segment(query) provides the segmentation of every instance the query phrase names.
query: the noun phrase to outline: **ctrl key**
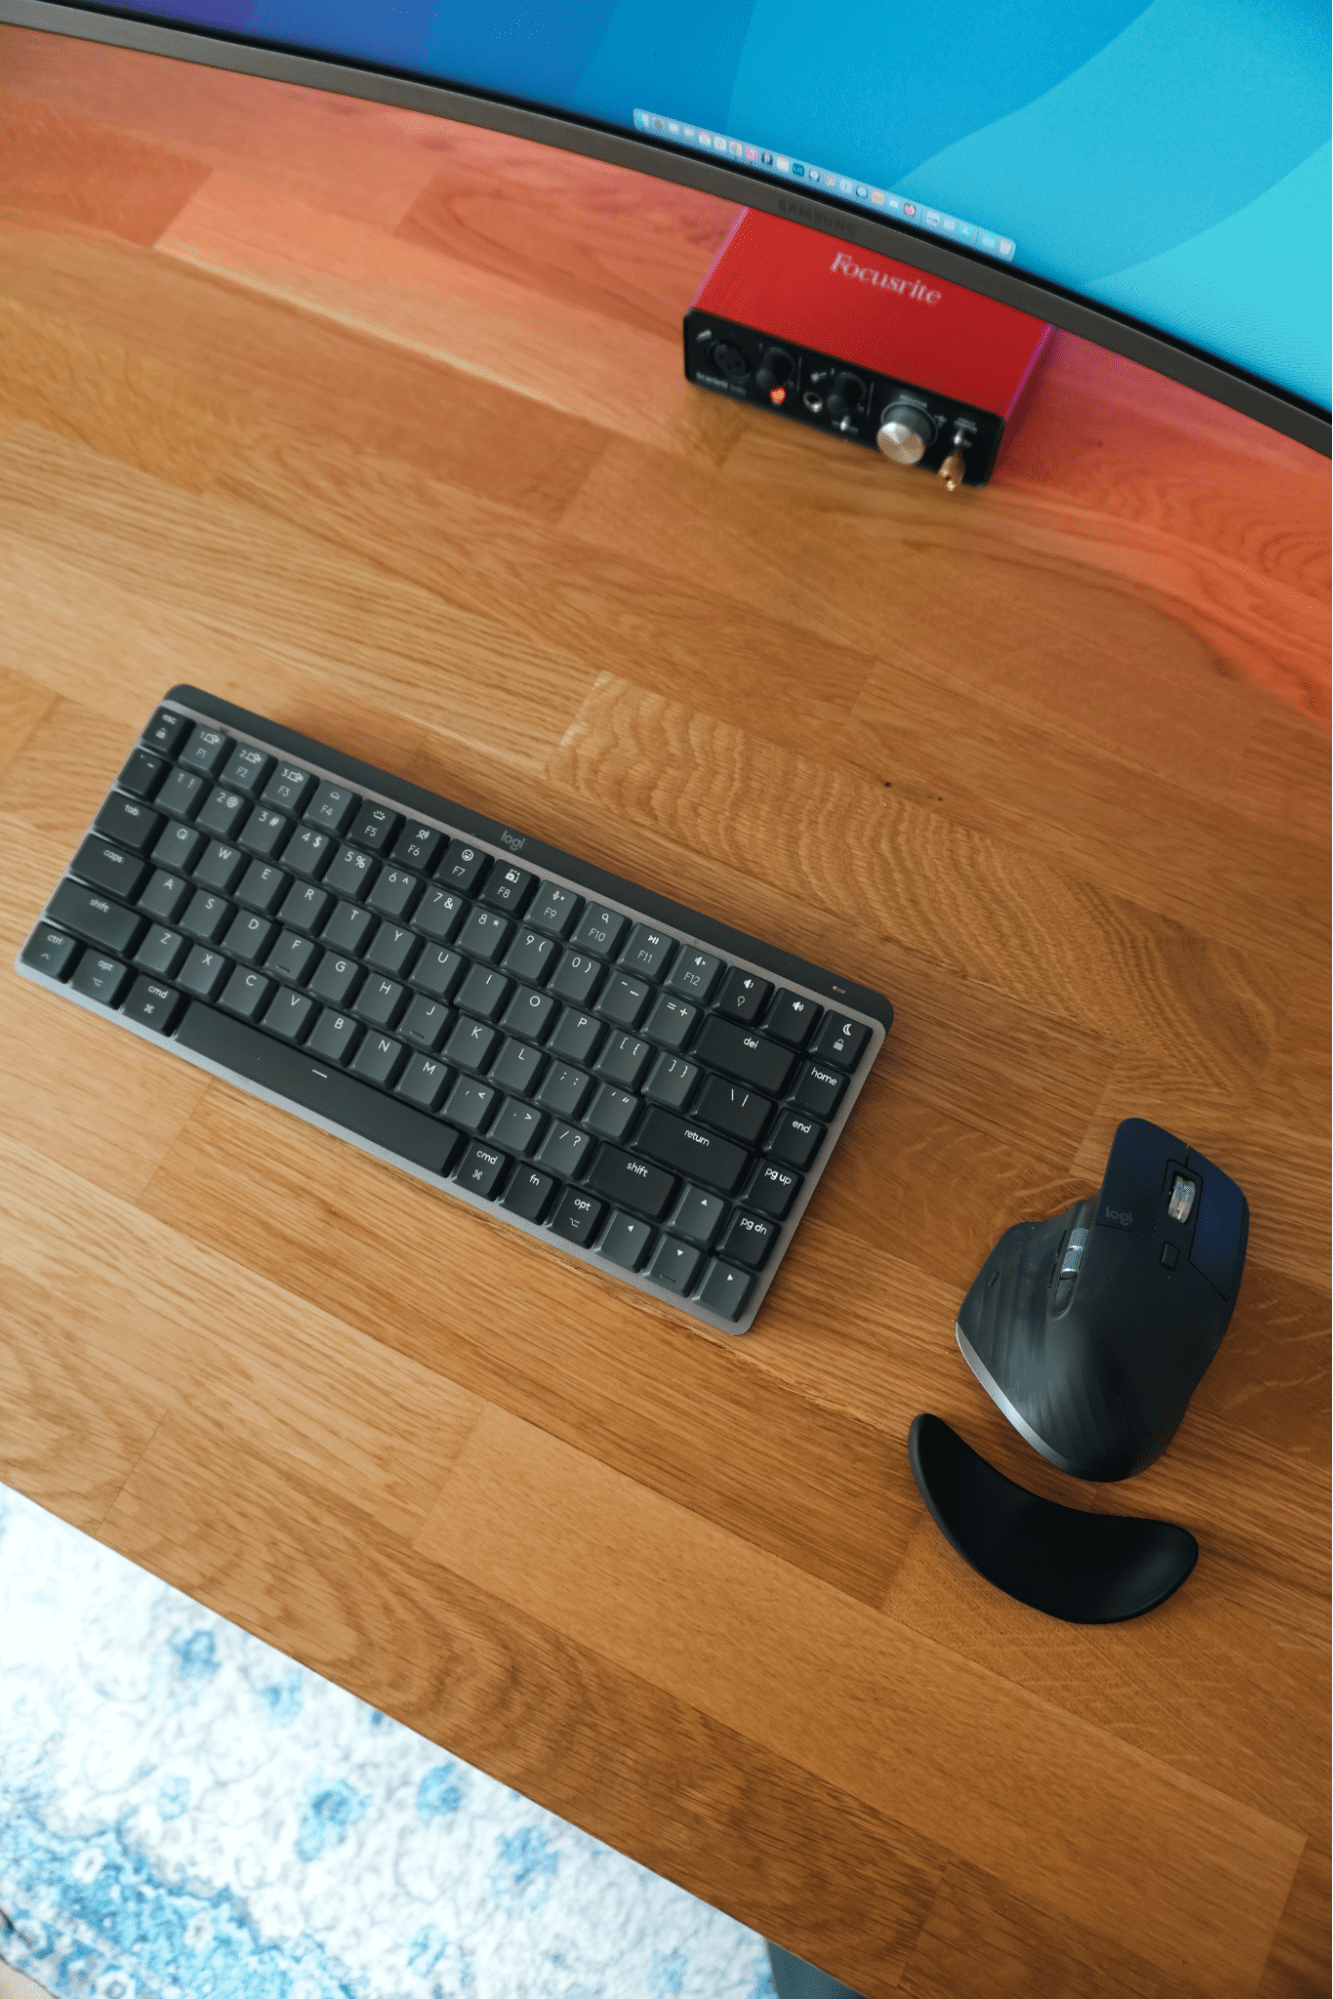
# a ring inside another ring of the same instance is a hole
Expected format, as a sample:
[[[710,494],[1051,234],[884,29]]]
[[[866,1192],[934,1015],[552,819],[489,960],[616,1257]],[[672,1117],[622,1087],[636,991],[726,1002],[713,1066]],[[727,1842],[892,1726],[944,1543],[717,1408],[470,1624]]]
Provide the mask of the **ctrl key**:
[[[20,956],[22,964],[51,978],[63,981],[68,979],[80,947],[72,936],[43,923],[38,925],[23,947]]]

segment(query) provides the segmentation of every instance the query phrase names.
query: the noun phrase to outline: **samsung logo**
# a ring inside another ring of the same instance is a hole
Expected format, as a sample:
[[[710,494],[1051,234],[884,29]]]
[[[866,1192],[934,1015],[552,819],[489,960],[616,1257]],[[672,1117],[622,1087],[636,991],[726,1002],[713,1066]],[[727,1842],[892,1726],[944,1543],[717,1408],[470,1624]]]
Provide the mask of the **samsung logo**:
[[[851,240],[857,240],[856,224],[823,207],[779,194],[776,200],[777,211],[781,214],[812,223],[823,233],[833,233],[840,234]]]

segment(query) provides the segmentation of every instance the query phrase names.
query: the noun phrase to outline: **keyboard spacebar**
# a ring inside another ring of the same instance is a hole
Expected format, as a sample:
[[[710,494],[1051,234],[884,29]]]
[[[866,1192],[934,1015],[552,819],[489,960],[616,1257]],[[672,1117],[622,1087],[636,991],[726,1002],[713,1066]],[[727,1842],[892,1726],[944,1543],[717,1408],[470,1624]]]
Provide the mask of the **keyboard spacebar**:
[[[194,1001],[173,1038],[178,1045],[206,1057],[238,1077],[255,1083],[433,1172],[443,1172],[458,1145],[458,1134],[450,1127],[393,1100],[349,1076],[320,1065],[302,1051],[279,1042],[237,1020]]]

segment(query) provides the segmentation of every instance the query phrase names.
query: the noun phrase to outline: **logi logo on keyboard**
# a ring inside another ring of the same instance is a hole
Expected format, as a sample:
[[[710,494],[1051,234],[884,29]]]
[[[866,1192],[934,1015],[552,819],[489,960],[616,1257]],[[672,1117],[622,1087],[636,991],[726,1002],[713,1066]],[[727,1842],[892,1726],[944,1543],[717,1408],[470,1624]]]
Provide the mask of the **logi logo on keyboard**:
[[[526,843],[526,836],[519,836],[506,829],[500,833],[500,842],[514,852],[520,852]]]

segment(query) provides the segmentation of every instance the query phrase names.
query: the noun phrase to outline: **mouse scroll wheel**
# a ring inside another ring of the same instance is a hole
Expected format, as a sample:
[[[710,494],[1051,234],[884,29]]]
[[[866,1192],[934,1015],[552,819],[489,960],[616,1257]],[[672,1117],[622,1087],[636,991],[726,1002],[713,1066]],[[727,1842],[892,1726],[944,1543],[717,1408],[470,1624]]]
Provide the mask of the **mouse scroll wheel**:
[[[1190,1215],[1197,1191],[1196,1184],[1177,1172],[1175,1176],[1168,1206],[1169,1217],[1174,1221],[1184,1223]]]
[[[1079,1269],[1089,1233],[1086,1228],[1075,1228],[1072,1232],[1060,1269],[1059,1275],[1062,1279],[1075,1277]]]

